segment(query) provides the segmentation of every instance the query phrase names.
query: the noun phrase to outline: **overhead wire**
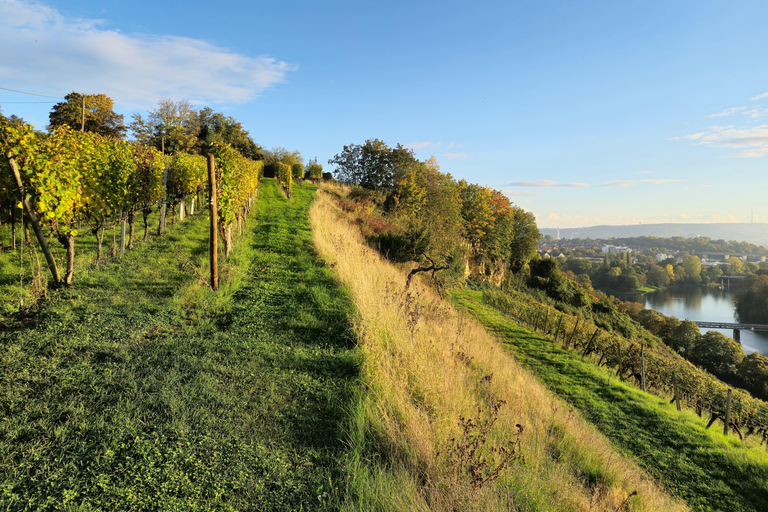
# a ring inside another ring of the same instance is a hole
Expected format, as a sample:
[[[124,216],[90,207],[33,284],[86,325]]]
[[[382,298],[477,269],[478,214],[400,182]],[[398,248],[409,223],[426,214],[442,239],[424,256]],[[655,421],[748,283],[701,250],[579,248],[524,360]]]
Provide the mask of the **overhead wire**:
[[[40,94],[36,93],[32,93],[24,91],[17,90],[4,87],[0,87],[0,90],[10,91],[11,92],[28,95],[48,98],[59,99],[64,99],[63,97],[47,95]]]

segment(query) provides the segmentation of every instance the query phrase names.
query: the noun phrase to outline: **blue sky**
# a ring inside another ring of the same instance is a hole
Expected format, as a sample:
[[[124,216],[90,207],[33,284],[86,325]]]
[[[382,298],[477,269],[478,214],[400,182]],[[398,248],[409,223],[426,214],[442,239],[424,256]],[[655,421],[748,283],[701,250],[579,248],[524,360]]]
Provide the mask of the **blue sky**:
[[[535,213],[540,228],[667,222],[733,222],[768,221],[766,193],[768,159],[768,1],[672,1],[340,2],[259,2],[0,0],[0,87],[59,97],[71,92],[108,94],[125,117],[154,108],[160,98],[185,99],[233,116],[266,148],[282,146],[324,163],[346,145],[375,138],[412,147],[420,159],[436,156],[444,172],[504,191],[517,204]],[[57,100],[0,90],[0,106],[6,115],[17,114],[41,128],[46,125],[52,103],[15,103]]]

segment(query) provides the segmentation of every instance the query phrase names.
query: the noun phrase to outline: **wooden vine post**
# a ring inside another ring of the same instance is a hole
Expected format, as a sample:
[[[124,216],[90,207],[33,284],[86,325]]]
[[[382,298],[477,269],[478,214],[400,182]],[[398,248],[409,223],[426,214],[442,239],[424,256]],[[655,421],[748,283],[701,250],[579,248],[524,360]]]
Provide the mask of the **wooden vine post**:
[[[217,229],[218,222],[217,215],[217,197],[214,154],[207,154],[207,162],[209,185],[210,209],[210,250],[211,286],[214,291],[218,291],[218,263],[217,254],[218,250]]]
[[[674,400],[676,403],[677,411],[680,412],[681,410],[680,399],[679,394],[678,383],[677,374],[673,372],[673,378],[674,396]]]
[[[647,391],[646,386],[646,367],[644,349],[645,345],[642,345],[640,350],[641,364],[641,381],[643,393]]]
[[[20,172],[14,157],[10,152],[6,152],[6,157],[20,191],[23,207],[31,223],[37,239],[45,256],[55,284],[59,285],[61,280],[56,263],[49,248],[46,240],[40,228],[38,219],[31,207],[26,197],[23,183],[21,177]]]
[[[163,234],[165,228],[166,206],[167,189],[168,169],[167,163],[164,167],[164,171],[163,184],[164,194],[161,200],[160,216],[160,220],[158,228],[158,236]]]

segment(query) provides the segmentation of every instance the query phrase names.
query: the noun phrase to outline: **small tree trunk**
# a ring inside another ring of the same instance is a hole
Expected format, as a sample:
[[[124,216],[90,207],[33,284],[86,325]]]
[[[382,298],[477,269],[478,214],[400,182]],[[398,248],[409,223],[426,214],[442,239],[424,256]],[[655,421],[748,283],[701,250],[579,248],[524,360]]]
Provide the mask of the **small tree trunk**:
[[[143,241],[146,241],[148,239],[149,227],[148,221],[148,217],[151,212],[151,208],[146,207],[142,209],[143,218],[144,222],[144,232]]]
[[[72,234],[67,235],[59,235],[58,240],[66,249],[67,269],[64,278],[64,285],[68,286],[72,284],[74,272],[75,238]]]
[[[29,231],[28,218],[26,215],[22,215],[22,222],[24,235],[26,244],[31,245],[31,240]]]
[[[128,214],[129,232],[128,249],[134,249],[135,222],[135,210],[131,209]]]
[[[100,262],[102,249],[103,235],[102,223],[100,222],[91,230],[97,240],[96,255],[96,266],[98,266]]]

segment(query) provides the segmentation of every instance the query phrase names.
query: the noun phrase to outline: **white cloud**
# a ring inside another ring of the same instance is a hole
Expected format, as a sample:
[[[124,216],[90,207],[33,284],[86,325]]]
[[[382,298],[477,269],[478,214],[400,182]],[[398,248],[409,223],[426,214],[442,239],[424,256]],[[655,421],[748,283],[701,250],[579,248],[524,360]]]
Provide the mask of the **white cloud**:
[[[609,225],[653,224],[662,223],[739,223],[746,221],[734,215],[704,214],[697,214],[693,215],[685,214],[674,215],[665,213],[649,216],[607,215],[573,215],[551,211],[545,215],[537,215],[537,222],[541,228],[576,228],[588,226]],[[755,221],[761,222],[761,216],[755,215]],[[579,236],[577,231],[574,236]]]
[[[768,152],[768,125],[762,125],[746,128],[738,128],[731,126],[712,126],[709,131],[685,136],[684,138],[691,140],[698,140],[697,144],[711,147],[722,148],[751,148],[744,151],[730,155],[730,157],[741,158],[752,158],[765,156]]]
[[[538,196],[542,194],[540,192],[526,191],[505,190],[501,190],[503,194],[509,197],[519,197],[517,196],[523,197]]]
[[[596,185],[584,183],[561,183],[551,180],[514,182],[505,184],[504,186],[556,188],[582,188],[605,187],[628,187],[635,186],[639,183],[652,184],[663,184],[675,182],[680,182],[685,180],[669,179],[643,179],[645,180],[614,181]]]
[[[614,182],[609,182],[598,186],[602,187],[620,187],[635,186],[637,183],[634,181],[612,181]]]
[[[452,159],[465,160],[469,158],[473,154],[469,152],[460,152],[458,153],[445,153],[440,156],[442,157]]]
[[[643,179],[645,180],[640,180],[641,183],[656,184],[663,184],[681,182],[685,180],[675,179]]]
[[[728,156],[732,158],[757,158],[762,157],[768,154],[768,147],[761,147],[763,148],[758,148],[746,150],[739,153],[736,153]]]
[[[762,99],[768,98],[768,92],[761,94],[752,98],[751,99],[751,100],[756,101]]]
[[[550,180],[544,180],[540,181],[528,181],[514,182],[506,184],[505,186],[539,187],[544,187],[549,188],[551,187],[558,188],[562,187],[567,188],[582,188],[591,187],[591,185],[584,183],[560,183]]]
[[[746,110],[747,107],[743,106],[735,107],[729,108],[719,113],[715,114],[711,114],[706,116],[707,118],[711,118],[726,117],[731,115],[740,111]]]
[[[768,114],[768,109],[762,108],[761,106],[757,106],[742,112],[742,114],[750,117],[754,119],[758,119]]]
[[[418,151],[424,150],[432,148],[436,148],[440,146],[441,142],[423,141],[425,142],[418,142],[406,144],[404,146],[413,150]]]
[[[285,81],[286,75],[298,67],[267,56],[253,57],[237,53],[201,40],[170,35],[128,34],[105,28],[103,21],[64,17],[57,11],[38,2],[21,0],[1,0],[0,5],[0,79],[17,87],[62,96],[72,91],[106,94],[126,108],[151,108],[162,98],[186,99],[194,103],[239,103],[251,100],[267,88]]]

